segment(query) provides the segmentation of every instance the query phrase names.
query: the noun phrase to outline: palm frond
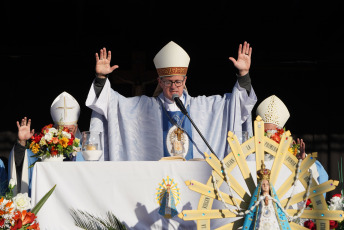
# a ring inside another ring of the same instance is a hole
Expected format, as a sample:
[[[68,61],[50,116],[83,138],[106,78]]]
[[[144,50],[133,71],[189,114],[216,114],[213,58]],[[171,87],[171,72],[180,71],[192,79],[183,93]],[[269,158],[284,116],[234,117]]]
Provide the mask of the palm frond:
[[[74,220],[76,226],[87,230],[127,230],[127,229],[124,224],[121,223],[113,213],[109,212],[106,213],[106,217],[104,218],[98,217],[94,215],[84,211],[80,210],[71,209],[70,212],[71,215]]]

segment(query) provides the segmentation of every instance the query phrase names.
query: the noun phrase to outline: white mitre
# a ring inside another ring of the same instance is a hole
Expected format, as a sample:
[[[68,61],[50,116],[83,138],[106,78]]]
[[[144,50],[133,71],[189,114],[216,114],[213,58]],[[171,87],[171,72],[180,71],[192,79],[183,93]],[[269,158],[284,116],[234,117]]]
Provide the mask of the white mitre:
[[[53,120],[55,124],[62,125],[73,125],[77,124],[79,118],[80,112],[80,107],[77,101],[73,96],[66,92],[62,92],[53,102],[50,111],[52,119]]]
[[[186,75],[190,61],[190,57],[189,56],[184,49],[174,42],[171,41],[163,47],[156,55],[153,60],[155,66],[157,70],[159,77],[173,76],[178,75],[186,76]],[[162,91],[162,89],[159,84],[158,84],[153,95],[155,97],[159,96]],[[185,85],[184,89],[187,90]]]
[[[156,55],[153,60],[155,66],[160,77],[164,76],[183,75],[185,76],[187,72],[190,60],[189,56],[184,49],[174,42],[172,41],[171,41],[163,47]]]
[[[265,123],[271,123],[276,125],[282,129],[285,125],[290,116],[290,114],[287,108],[283,102],[277,97],[277,96],[273,95],[261,102],[257,108],[256,113],[256,114],[260,116]]]

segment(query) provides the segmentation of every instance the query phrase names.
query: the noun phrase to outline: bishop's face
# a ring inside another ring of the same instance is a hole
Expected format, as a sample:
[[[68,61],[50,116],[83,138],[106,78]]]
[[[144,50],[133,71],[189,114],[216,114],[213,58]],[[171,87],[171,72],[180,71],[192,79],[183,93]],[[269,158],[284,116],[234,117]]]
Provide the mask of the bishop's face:
[[[179,75],[180,76],[169,76],[160,78],[159,76],[158,81],[160,85],[163,90],[164,96],[170,100],[172,101],[174,100],[172,98],[173,94],[178,94],[179,97],[182,96],[183,91],[187,77]]]

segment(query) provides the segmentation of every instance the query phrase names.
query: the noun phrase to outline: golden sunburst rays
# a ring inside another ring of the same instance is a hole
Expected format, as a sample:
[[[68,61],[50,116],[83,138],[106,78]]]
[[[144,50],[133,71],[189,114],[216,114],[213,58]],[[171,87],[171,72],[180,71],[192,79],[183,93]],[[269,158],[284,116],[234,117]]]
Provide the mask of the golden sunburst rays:
[[[289,216],[315,220],[317,225],[324,229],[329,229],[329,220],[334,220],[339,221],[343,220],[343,211],[329,211],[323,194],[335,189],[339,182],[334,180],[329,180],[319,186],[311,175],[310,168],[316,161],[317,153],[308,154],[306,158],[300,162],[295,156],[288,151],[289,147],[293,140],[290,131],[284,132],[279,143],[276,142],[265,136],[264,129],[264,121],[258,116],[254,122],[254,136],[249,139],[242,144],[240,144],[237,137],[230,131],[227,139],[232,151],[221,161],[213,154],[205,154],[206,161],[213,168],[212,172],[206,184],[193,180],[184,181],[189,189],[201,194],[197,210],[183,210],[178,216],[184,220],[195,220],[197,223],[197,229],[210,229],[211,221],[215,219],[232,218],[231,223],[226,223],[216,229],[218,230],[227,229],[236,229],[243,224],[244,211],[247,211],[253,192],[257,185],[256,173],[261,167],[261,161],[264,160],[267,154],[273,157],[270,167],[271,169],[271,176],[270,181],[273,185],[280,200],[280,204]],[[303,203],[307,198],[311,199],[313,206],[313,210],[308,210],[293,208],[299,203]],[[255,165],[248,165],[246,157],[255,152]],[[214,200],[224,203],[223,209],[212,209]],[[290,222],[291,229],[307,229],[302,226],[293,222]],[[220,187],[223,182],[227,184],[229,188],[227,192],[220,191]],[[241,174],[242,179],[232,174],[234,172]],[[234,207],[230,210],[228,207]]]
[[[163,197],[166,191],[167,192],[169,189],[170,195],[171,193],[175,201],[175,205],[177,206],[180,202],[180,188],[179,190],[178,185],[174,180],[174,179],[167,176],[166,180],[165,178],[162,179],[162,183],[159,183],[159,187],[155,190],[157,190],[156,195],[156,199],[159,205],[161,205],[161,202]]]

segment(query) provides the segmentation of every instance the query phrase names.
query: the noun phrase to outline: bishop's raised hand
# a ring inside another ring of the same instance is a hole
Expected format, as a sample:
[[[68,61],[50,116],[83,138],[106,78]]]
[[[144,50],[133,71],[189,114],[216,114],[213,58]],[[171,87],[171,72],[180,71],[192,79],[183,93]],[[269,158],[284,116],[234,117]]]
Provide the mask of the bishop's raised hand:
[[[231,60],[236,68],[237,68],[240,76],[242,76],[246,75],[249,71],[251,63],[252,47],[250,47],[250,44],[245,41],[244,44],[240,44],[239,47],[238,52],[238,56],[237,61],[235,58],[231,57],[229,57],[229,60]]]
[[[107,75],[111,73],[120,66],[116,65],[112,66],[110,65],[111,59],[111,51],[109,51],[107,52],[105,47],[100,50],[99,55],[97,52],[95,55],[96,59],[96,63],[95,70],[97,77],[102,78],[106,78]]]

